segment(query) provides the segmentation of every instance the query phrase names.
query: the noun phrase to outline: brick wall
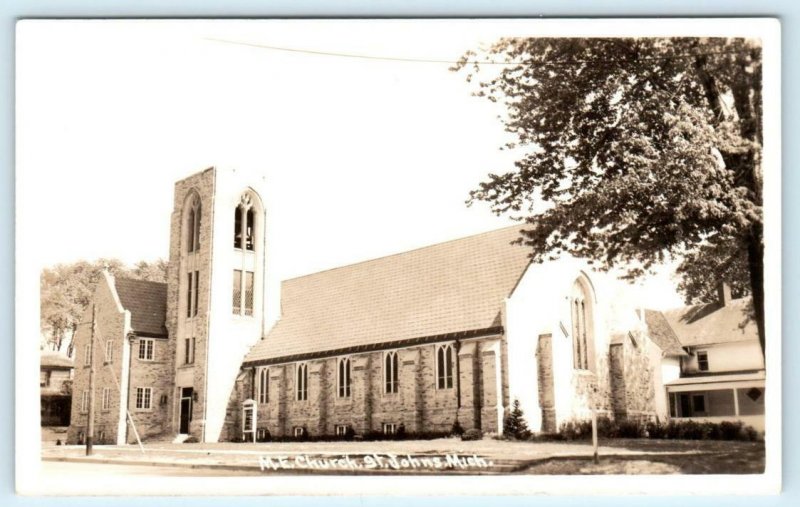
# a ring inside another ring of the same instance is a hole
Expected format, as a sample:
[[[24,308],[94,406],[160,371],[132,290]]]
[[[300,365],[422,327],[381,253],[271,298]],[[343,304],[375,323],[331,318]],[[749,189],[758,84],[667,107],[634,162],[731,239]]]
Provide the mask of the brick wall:
[[[148,338],[138,337],[132,341],[129,398],[128,409],[132,415],[139,437],[143,440],[172,433],[169,408],[173,398],[173,363],[172,348],[168,339],[162,338],[152,338],[153,344],[153,360],[145,360],[139,359],[139,349],[141,341]],[[137,388],[148,388],[152,388],[151,405],[149,409],[136,407]],[[128,444],[136,441],[134,432],[129,428],[128,435]]]

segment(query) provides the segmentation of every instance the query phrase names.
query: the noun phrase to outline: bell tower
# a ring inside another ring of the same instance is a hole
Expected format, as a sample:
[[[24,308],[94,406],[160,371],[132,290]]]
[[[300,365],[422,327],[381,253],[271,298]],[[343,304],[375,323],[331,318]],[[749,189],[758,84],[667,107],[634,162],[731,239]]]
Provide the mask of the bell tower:
[[[190,435],[201,441],[214,442],[224,438],[228,403],[244,354],[264,335],[266,323],[275,320],[268,310],[266,254],[267,214],[262,198],[265,188],[263,176],[242,171],[212,167],[175,183],[174,204],[171,223],[170,256],[168,279],[167,322],[175,365],[174,399],[169,400],[173,433]]]

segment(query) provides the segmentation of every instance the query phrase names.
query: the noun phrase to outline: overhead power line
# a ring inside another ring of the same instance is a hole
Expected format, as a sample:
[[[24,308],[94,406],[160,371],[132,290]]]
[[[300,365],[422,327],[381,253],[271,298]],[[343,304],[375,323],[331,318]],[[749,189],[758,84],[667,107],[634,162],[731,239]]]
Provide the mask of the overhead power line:
[[[530,65],[534,64],[543,65],[573,65],[587,63],[606,63],[646,61],[658,61],[676,59],[691,59],[700,56],[716,56],[741,53],[744,51],[726,51],[668,55],[649,57],[643,57],[635,59],[603,59],[559,61],[548,60],[527,61],[468,60],[464,61],[444,59],[432,59],[360,54],[284,47],[214,38],[205,38],[210,41],[282,52],[296,53],[320,56],[337,57],[371,60],[404,62],[409,63],[423,63],[476,65]]]

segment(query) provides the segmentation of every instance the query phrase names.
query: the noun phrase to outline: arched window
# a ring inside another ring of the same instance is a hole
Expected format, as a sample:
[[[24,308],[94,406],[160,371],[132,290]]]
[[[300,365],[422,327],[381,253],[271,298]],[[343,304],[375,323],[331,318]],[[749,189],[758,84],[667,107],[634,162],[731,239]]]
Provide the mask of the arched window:
[[[244,193],[241,197],[240,204],[235,208],[234,225],[234,249],[244,249],[246,251],[255,251],[255,239],[256,217],[253,207],[255,202],[249,193]]]
[[[305,363],[297,364],[296,371],[296,399],[299,401],[303,401],[307,400],[308,396],[308,381],[307,366]]]
[[[399,367],[397,351],[389,351],[384,356],[384,384],[386,393],[397,393],[399,384]]]
[[[442,389],[448,389],[453,387],[453,348],[451,344],[437,346],[436,360],[437,370],[437,388]]]
[[[349,358],[340,358],[338,362],[338,372],[337,376],[338,396],[341,398],[346,398],[351,396],[351,363]]]
[[[573,357],[573,364],[575,369],[582,370],[591,370],[593,358],[593,342],[594,338],[593,331],[592,300],[588,289],[583,280],[576,280],[571,291],[570,304],[572,323]]]
[[[263,368],[259,370],[258,395],[258,402],[264,404],[269,402],[269,368]]]
[[[187,212],[186,227],[186,249],[187,253],[191,253],[199,251],[200,245],[201,206],[199,197],[194,193],[190,199]]]

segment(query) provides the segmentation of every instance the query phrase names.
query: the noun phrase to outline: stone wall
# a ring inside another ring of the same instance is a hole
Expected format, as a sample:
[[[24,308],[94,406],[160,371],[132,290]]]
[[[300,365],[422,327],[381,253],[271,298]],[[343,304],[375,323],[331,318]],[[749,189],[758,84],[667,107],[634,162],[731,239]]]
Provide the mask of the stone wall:
[[[96,308],[96,327],[94,349],[92,356],[95,370],[95,390],[94,394],[95,412],[95,442],[99,444],[114,444],[117,440],[120,414],[120,394],[117,384],[121,378],[123,354],[123,348],[126,344],[126,313],[118,306],[113,289],[108,285],[112,279],[103,277],[95,289],[93,301]],[[75,367],[71,413],[71,422],[67,434],[67,444],[77,444],[87,433],[88,411],[81,410],[83,392],[89,390],[90,380],[90,364],[85,361],[85,347],[91,343],[93,311],[91,303],[83,313],[73,340],[75,351]],[[102,407],[103,388],[110,388],[110,406],[105,411]],[[105,361],[106,341],[112,341],[113,356],[110,364]]]
[[[131,414],[139,436],[143,440],[172,433],[169,408],[173,398],[173,367],[174,363],[173,348],[167,338],[151,338],[153,342],[153,360],[139,360],[139,349],[141,341],[148,338],[136,337],[131,344],[131,357],[130,380],[128,409]],[[147,409],[136,407],[136,394],[139,387],[144,388],[152,388],[151,408]],[[127,438],[128,443],[136,443],[135,433],[129,427]]]
[[[619,420],[632,419],[652,419],[656,415],[655,398],[655,373],[654,369],[658,364],[652,361],[650,345],[643,334],[637,332],[620,336],[610,348],[610,396],[611,410],[615,419]]]
[[[172,432],[177,433],[179,428],[180,390],[185,387],[192,387],[198,398],[192,404],[192,415],[189,433],[200,441],[203,433],[203,419],[205,412],[205,393],[208,340],[208,313],[210,293],[213,226],[214,170],[208,169],[176,182],[174,189],[174,199],[171,219],[169,265],[167,279],[167,304],[166,325],[170,338],[167,344],[172,361],[169,377],[174,378],[166,409]],[[187,200],[193,192],[200,197],[201,208],[199,249],[191,254],[186,251],[185,213]],[[198,313],[190,319],[187,315],[187,274],[191,271],[198,271]],[[185,338],[195,338],[194,364],[184,364]]]
[[[438,389],[436,383],[435,353],[437,344],[424,345],[398,349],[399,380],[398,393],[385,393],[383,372],[384,351],[350,355],[352,384],[350,397],[339,397],[336,388],[337,356],[308,361],[308,400],[296,400],[296,363],[269,366],[269,400],[267,404],[258,403],[258,427],[267,429],[272,436],[290,436],[295,427],[305,427],[311,435],[334,435],[336,425],[350,425],[357,434],[382,431],[384,423],[404,424],[407,432],[449,432],[457,418],[464,429],[480,427],[485,431],[497,431],[502,423],[497,420],[498,384],[495,351],[486,347],[483,340],[472,340],[461,343],[457,354],[459,367],[454,367],[453,388]],[[231,419],[231,425],[240,424],[241,402],[252,396],[252,373],[248,369],[230,399],[238,401],[238,414]],[[227,434],[240,439],[241,431],[232,427]],[[460,380],[461,407],[458,406],[459,392],[456,374]]]

